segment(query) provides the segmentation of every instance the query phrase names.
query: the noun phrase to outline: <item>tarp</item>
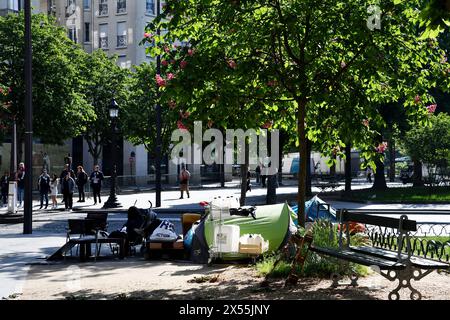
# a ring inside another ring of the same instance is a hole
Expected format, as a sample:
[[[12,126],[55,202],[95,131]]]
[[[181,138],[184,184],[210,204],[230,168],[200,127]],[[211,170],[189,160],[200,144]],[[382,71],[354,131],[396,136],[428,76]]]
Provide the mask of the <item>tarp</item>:
[[[292,210],[287,203],[281,204],[261,206],[256,206],[256,220],[251,217],[233,216],[223,220],[223,225],[238,225],[240,228],[240,236],[247,234],[259,234],[263,237],[265,241],[269,241],[269,251],[275,251],[281,248],[289,238],[292,233],[296,231],[295,226],[291,217]],[[213,221],[206,215],[194,232],[191,254],[191,259],[195,262],[206,263],[205,259],[209,256],[209,249],[214,249],[214,227],[220,222]],[[247,258],[248,254],[230,253],[224,253],[219,256],[224,259],[234,259]]]
[[[327,203],[321,199],[317,196],[314,196],[313,198],[305,202],[306,221],[310,221],[310,222],[314,221],[318,219],[326,219],[331,221],[336,222],[336,210]],[[298,206],[292,206],[292,209],[296,216],[295,215],[294,221],[295,225],[298,225],[298,221],[297,217],[298,211]]]

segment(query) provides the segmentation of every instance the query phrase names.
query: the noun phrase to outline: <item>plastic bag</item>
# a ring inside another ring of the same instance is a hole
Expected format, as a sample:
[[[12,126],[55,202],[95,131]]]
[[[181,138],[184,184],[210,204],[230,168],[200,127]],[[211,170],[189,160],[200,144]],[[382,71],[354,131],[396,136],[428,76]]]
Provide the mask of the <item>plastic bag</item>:
[[[154,230],[149,239],[152,242],[173,242],[177,240],[178,236],[175,231],[175,227],[174,227],[173,223],[170,222],[166,220],[163,220],[159,226]]]

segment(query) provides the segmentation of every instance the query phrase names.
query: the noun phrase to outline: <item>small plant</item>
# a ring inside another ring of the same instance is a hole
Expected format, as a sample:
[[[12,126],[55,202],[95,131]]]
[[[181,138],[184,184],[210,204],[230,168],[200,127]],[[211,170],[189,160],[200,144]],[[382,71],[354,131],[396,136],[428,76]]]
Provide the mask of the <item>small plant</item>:
[[[343,275],[348,275],[355,273],[361,276],[367,275],[369,271],[367,267],[352,263],[347,263],[335,258],[319,255],[310,251],[307,256],[303,269],[298,265],[296,272],[304,277],[317,277],[326,278],[330,277],[332,273],[339,273]],[[256,264],[256,268],[259,275],[264,276],[269,275],[276,278],[287,277],[291,271],[295,250],[291,252],[293,248],[288,248],[287,252],[278,252],[274,254],[265,255],[262,260]],[[338,230],[337,225],[333,225],[329,220],[317,220],[312,224],[311,229],[313,236],[313,244],[319,247],[335,248],[336,250],[339,246],[338,239]],[[357,246],[367,244],[369,240],[364,234],[359,233],[351,236],[351,244]],[[303,228],[299,228],[298,233],[303,236],[307,231]],[[281,258],[281,261],[274,267],[276,261]]]

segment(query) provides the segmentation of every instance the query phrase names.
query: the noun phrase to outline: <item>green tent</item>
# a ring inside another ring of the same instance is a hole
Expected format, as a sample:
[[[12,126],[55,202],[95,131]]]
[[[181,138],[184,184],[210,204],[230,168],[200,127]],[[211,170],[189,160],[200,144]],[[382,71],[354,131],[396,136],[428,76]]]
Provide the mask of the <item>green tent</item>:
[[[265,241],[269,240],[269,252],[278,250],[285,244],[292,232],[295,232],[295,227],[291,218],[295,215],[287,203],[281,204],[261,206],[256,206],[256,220],[251,217],[233,216],[222,221],[224,225],[238,225],[240,228],[240,236],[247,234],[259,234],[263,237]],[[219,223],[217,220],[213,221],[208,216],[204,220],[204,236],[207,247],[210,248],[213,246],[214,236],[214,227]],[[225,259],[229,258],[236,259],[249,257],[247,254],[231,253],[224,253],[220,256]],[[203,228],[198,229],[198,231],[202,230]]]

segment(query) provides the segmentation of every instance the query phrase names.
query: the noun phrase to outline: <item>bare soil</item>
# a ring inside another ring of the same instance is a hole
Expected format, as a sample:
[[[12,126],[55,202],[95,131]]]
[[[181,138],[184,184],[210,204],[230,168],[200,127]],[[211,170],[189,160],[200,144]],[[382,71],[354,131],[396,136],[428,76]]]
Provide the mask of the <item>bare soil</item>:
[[[32,265],[28,274],[22,293],[14,298],[24,300],[73,299],[196,299],[204,300],[221,299],[268,299],[335,300],[339,299],[364,300],[387,300],[389,292],[397,287],[397,282],[390,282],[378,274],[374,273],[358,280],[359,287],[343,286],[332,288],[330,279],[301,278],[296,286],[284,287],[284,279],[271,279],[268,287],[261,287],[262,277],[258,276],[254,268],[250,266],[225,265],[205,266],[176,261],[144,261],[137,259],[128,259],[121,261],[103,261],[84,263],[68,263]],[[434,272],[417,282],[412,281],[412,286],[421,292],[424,300],[450,300],[450,274]],[[409,299],[410,292],[406,289],[401,289],[401,299]]]

